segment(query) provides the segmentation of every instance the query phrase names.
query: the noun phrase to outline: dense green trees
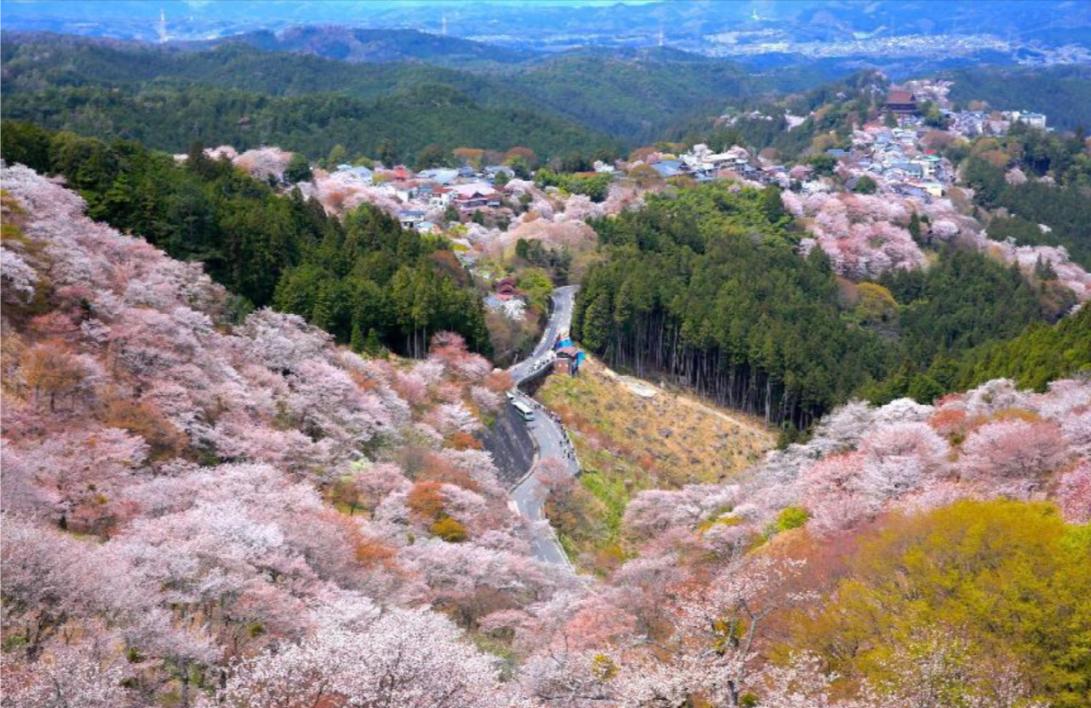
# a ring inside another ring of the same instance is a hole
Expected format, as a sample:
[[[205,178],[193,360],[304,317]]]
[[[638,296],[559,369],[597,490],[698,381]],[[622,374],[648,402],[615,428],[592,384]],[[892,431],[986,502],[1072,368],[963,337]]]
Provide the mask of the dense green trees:
[[[442,241],[401,229],[396,220],[366,204],[347,216],[343,225],[314,200],[304,200],[297,189],[285,196],[234,168],[229,162],[209,160],[196,144],[184,165],[133,142],[106,143],[68,133],[51,133],[27,124],[4,122],[0,152],[6,161],[23,163],[43,173],[59,173],[86,198],[90,216],[142,237],[179,259],[203,261],[210,275],[253,306],[275,305],[278,309],[302,315],[344,342],[378,340],[391,349],[412,355],[424,354],[430,334],[440,330],[456,330],[478,351],[489,351],[481,303],[464,270]]]
[[[942,354],[964,350],[990,340],[1015,336],[1028,324],[1042,319],[1044,314],[1057,318],[1059,313],[1042,313],[1035,292],[1016,267],[1006,267],[977,252],[950,250],[944,252],[938,262],[928,270],[892,271],[880,280],[902,307],[900,314],[900,343],[909,359],[915,362],[927,362]]]
[[[567,247],[555,248],[545,248],[540,240],[528,240],[520,238],[515,243],[515,256],[530,265],[544,269],[551,277],[554,282],[565,283],[569,281],[569,275],[572,263],[572,253]]]
[[[926,402],[943,393],[966,389],[994,377],[1015,375],[1018,365],[1000,366],[990,357],[991,366],[983,366],[978,362],[979,352],[998,347],[1002,351],[1030,325],[1049,331],[1045,322],[1056,320],[1074,304],[1073,293],[1050,282],[1029,283],[1015,267],[1006,267],[977,252],[946,250],[935,265],[926,271],[899,271],[887,274],[882,280],[900,305],[897,326],[897,343],[902,361],[883,381],[866,387],[863,391],[873,402],[882,403],[905,395]],[[1051,359],[1048,365],[1038,368],[1039,374],[1046,374],[1049,378],[1027,377],[1026,385],[1044,385],[1045,381],[1073,373],[1076,369]],[[1091,357],[1091,333],[1090,329],[1083,334]],[[992,376],[975,376],[972,372],[991,370]]]
[[[591,268],[576,304],[573,329],[584,345],[613,363],[634,369],[638,374],[667,373],[688,382],[700,392],[735,407],[802,427],[871,378],[883,375],[889,356],[880,338],[840,319],[835,278],[821,250],[801,260],[786,229],[787,216],[771,221],[762,192],[750,189],[734,194],[721,184],[681,190],[677,196],[652,197],[645,209],[595,224],[610,259]]]
[[[968,373],[997,368],[995,353],[987,357],[988,364],[958,363],[970,350],[1017,337],[1029,324],[1056,320],[1074,304],[1071,293],[1049,281],[1029,281],[1019,272],[975,251],[944,250],[928,270],[891,272],[878,284],[861,284],[857,290],[882,293],[881,312],[844,302],[824,254],[818,248],[802,259],[796,252],[790,217],[778,207],[772,189],[731,192],[725,185],[707,185],[649,199],[646,208],[594,224],[608,258],[590,269],[577,301],[573,329],[584,345],[613,364],[633,369],[638,374],[661,373],[674,376],[717,401],[802,428],[822,412],[856,394],[881,402],[908,395],[924,401],[964,386]],[[1068,374],[1079,357],[1069,352],[1039,368]]]
[[[284,176],[287,181],[293,183],[308,181],[312,180],[312,174],[309,162],[303,154],[299,153],[295,153],[292,157],[289,164],[284,173]]]
[[[853,189],[854,192],[864,194],[874,194],[877,190],[877,184],[873,178],[867,175],[862,175],[857,181]]]
[[[1030,325],[1018,336],[1008,340],[991,341],[955,357],[939,357],[925,373],[893,378],[905,389],[912,390],[936,387],[943,391],[956,391],[968,389],[994,378],[1011,378],[1021,387],[1043,391],[1050,381],[1075,375],[1091,373],[1091,308],[1083,307],[1076,313],[1052,325],[1037,322]]]
[[[682,117],[714,115],[722,109],[724,97],[756,96],[772,84],[767,75],[756,75],[735,64],[662,49],[626,51],[630,55],[612,56],[593,51],[567,53],[553,60],[532,65],[510,77],[512,87],[544,107],[584,124],[635,143],[659,139],[669,127]]]
[[[546,156],[574,148],[590,150],[612,143],[609,139],[565,121],[518,107],[491,108],[478,104],[454,89],[440,85],[424,85],[372,101],[336,94],[313,94],[283,97],[190,84],[164,85],[154,83],[142,88],[93,86],[49,88],[41,91],[5,94],[3,117],[33,122],[52,129],[62,129],[106,139],[136,139],[154,148],[178,153],[195,140],[211,145],[230,144],[242,150],[271,143],[318,159],[340,144],[351,153],[373,156],[388,164],[410,158],[431,144],[441,145],[445,152],[465,144],[501,150],[523,144]]]
[[[612,177],[608,174],[577,174],[557,173],[542,167],[535,175],[535,181],[541,187],[556,186],[574,194],[582,194],[588,196],[592,201],[601,202],[605,200],[608,194],[609,187]]]

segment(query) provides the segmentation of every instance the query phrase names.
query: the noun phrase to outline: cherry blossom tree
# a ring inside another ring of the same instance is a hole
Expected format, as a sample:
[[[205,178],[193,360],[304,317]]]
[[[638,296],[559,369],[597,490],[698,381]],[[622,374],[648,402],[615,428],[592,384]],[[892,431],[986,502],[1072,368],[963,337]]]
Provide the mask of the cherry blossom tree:
[[[757,685],[754,662],[766,621],[772,612],[787,605],[809,602],[813,595],[788,591],[789,582],[802,569],[802,561],[786,560],[765,556],[737,563],[720,574],[706,586],[702,585],[684,597],[677,607],[674,635],[670,644],[674,656],[668,667],[652,658],[629,667],[622,678],[631,701],[670,704],[696,697],[719,704],[739,706],[744,695]]]
[[[587,650],[580,651],[561,648],[536,654],[527,660],[521,671],[520,683],[524,692],[541,703],[549,705],[576,706],[610,704],[615,695],[611,682],[618,670],[616,660],[606,652]]]
[[[869,702],[852,700],[837,700],[831,697],[831,688],[836,676],[824,671],[822,658],[812,653],[805,652],[793,655],[786,665],[769,664],[761,669],[755,680],[756,693],[760,695],[760,706],[771,708],[864,708]]]
[[[231,159],[234,164],[259,179],[264,179],[271,177],[282,180],[284,172],[291,160],[293,154],[274,147],[266,147],[262,147],[246,151]]]
[[[98,626],[92,639],[76,644],[55,644],[32,664],[5,657],[4,668],[5,704],[30,708],[61,708],[67,706],[85,706],[89,708],[120,708],[137,705],[136,697],[122,685],[126,674],[116,648],[111,650],[109,646],[110,634]]]
[[[488,549],[472,544],[448,544],[436,540],[405,547],[400,555],[419,575],[427,587],[434,607],[454,612],[461,625],[471,626],[484,616],[503,609],[510,609],[544,597],[561,584],[573,580],[560,573],[558,569],[545,566],[528,557],[505,550]]]
[[[0,292],[5,303],[16,305],[28,304],[34,296],[38,279],[37,273],[20,254],[5,247],[0,249]]]
[[[1022,495],[1039,487],[1044,475],[1054,470],[1068,455],[1059,427],[1050,421],[1034,422],[1018,419],[1010,419],[988,423],[975,430],[962,445],[960,471],[971,479],[986,483],[998,484],[1006,493]]]
[[[831,532],[850,527],[876,513],[882,504],[880,499],[860,493],[867,464],[867,458],[858,452],[827,457],[810,467],[803,476],[802,482],[804,490],[802,496],[812,517],[808,527],[820,532]]]
[[[914,269],[924,266],[924,255],[905,228],[898,225],[908,223],[909,211],[900,200],[891,200],[888,195],[874,196],[844,193],[835,195],[816,193],[801,201],[796,196],[787,197],[786,209],[798,216],[809,215],[815,243],[827,253],[835,269],[841,274],[857,280],[872,279],[891,269]]]
[[[681,526],[692,527],[715,512],[729,510],[737,498],[739,488],[733,486],[719,487],[712,485],[688,485],[679,491],[651,490],[642,492],[633,499],[626,508],[623,525],[629,535],[637,539],[647,539],[672,527]]]
[[[862,493],[881,502],[897,497],[914,490],[933,477],[944,466],[949,445],[925,423],[895,423],[880,426],[869,435],[861,447],[865,460],[859,481]]]
[[[1067,521],[1074,524],[1081,524],[1091,521],[1091,462],[1083,459],[1076,468],[1064,474],[1059,481],[1057,493],[1058,503]]]
[[[354,631],[331,627],[298,644],[288,644],[237,665],[227,683],[222,700],[233,706],[285,706],[333,704],[351,706],[493,706],[498,686],[495,663],[468,645],[450,621],[428,610],[392,610]]]
[[[23,449],[6,457],[15,464],[5,470],[5,476],[16,476],[23,487],[36,487],[39,503],[49,505],[51,515],[61,527],[101,533],[106,531],[112,514],[117,512],[116,502],[120,489],[132,475],[140,470],[146,459],[147,445],[143,439],[116,428],[93,427],[87,430],[74,430],[58,434],[43,442]]]

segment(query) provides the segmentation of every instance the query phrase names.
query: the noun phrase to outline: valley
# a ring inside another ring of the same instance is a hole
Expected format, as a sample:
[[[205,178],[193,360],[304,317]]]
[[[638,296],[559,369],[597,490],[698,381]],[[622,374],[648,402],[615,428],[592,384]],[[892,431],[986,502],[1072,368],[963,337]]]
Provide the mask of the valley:
[[[41,0],[0,5],[0,607],[0,708],[379,708],[811,708],[1081,708],[1091,704],[1091,125],[1091,13],[1078,3],[795,0],[727,3],[618,0],[309,2]]]

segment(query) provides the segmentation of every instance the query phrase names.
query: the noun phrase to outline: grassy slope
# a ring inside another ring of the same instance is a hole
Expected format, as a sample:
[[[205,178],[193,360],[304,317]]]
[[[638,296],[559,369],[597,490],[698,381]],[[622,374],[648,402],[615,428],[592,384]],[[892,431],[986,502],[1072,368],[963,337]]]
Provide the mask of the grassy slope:
[[[577,502],[585,512],[560,521],[561,539],[567,550],[585,568],[602,572],[625,555],[619,534],[621,517],[630,498],[640,490],[654,488],[676,488],[689,483],[712,482],[727,479],[754,462],[775,444],[775,435],[755,419],[707,405],[696,398],[616,374],[595,359],[587,360],[579,377],[552,375],[539,392],[538,398],[558,414],[568,427],[583,468]]]

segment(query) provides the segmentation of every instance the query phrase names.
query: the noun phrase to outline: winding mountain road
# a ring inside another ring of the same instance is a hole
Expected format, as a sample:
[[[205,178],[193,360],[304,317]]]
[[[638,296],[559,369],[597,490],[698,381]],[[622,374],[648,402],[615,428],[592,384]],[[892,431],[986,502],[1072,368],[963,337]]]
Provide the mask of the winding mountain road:
[[[579,473],[580,467],[571,443],[559,420],[546,408],[519,390],[521,384],[539,375],[548,375],[542,371],[551,366],[554,358],[552,347],[561,332],[567,333],[571,324],[574,299],[578,286],[563,286],[552,293],[553,308],[542,337],[529,357],[509,368],[515,387],[513,396],[535,410],[534,420],[526,422],[526,427],[536,447],[535,462],[552,457],[564,464],[568,473],[574,476]],[[547,491],[539,479],[532,464],[531,471],[511,490],[511,506],[522,516],[531,521],[531,544],[533,553],[539,560],[572,567],[553,529],[546,520],[544,506]]]

